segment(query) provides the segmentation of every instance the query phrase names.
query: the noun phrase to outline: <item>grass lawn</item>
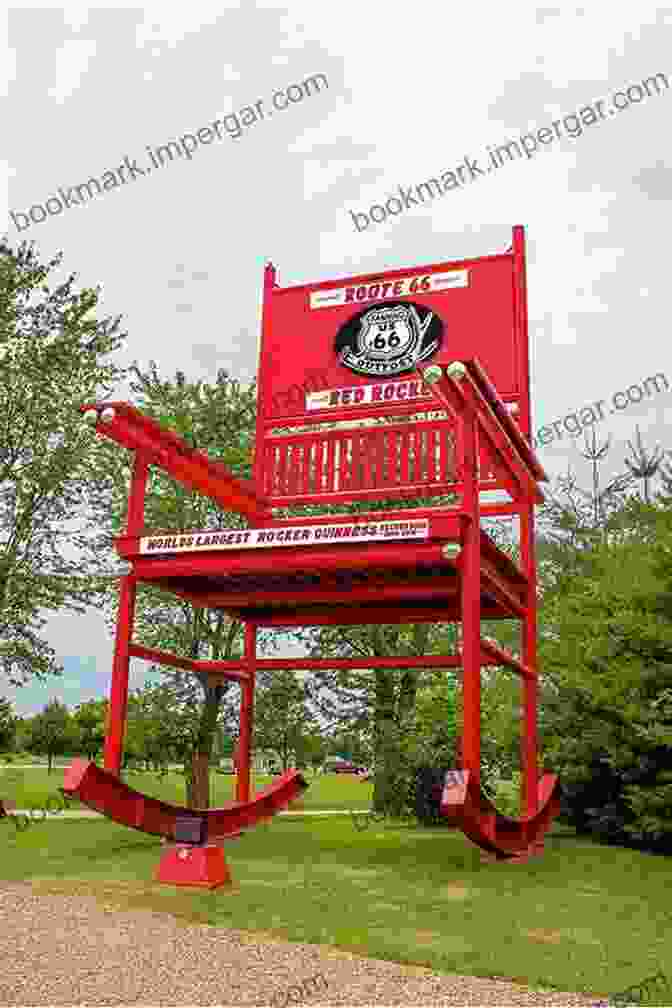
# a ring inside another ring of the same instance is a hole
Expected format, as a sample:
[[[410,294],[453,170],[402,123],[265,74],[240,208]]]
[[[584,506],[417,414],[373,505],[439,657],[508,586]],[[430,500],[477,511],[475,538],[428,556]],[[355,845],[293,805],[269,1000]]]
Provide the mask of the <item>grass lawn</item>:
[[[525,865],[481,864],[478,852],[459,832],[379,825],[358,832],[349,817],[278,819],[226,845],[234,886],[210,892],[170,888],[151,881],[162,850],[157,839],[103,820],[61,820],[38,822],[20,835],[8,821],[0,822],[4,854],[1,875],[5,880],[26,880],[49,892],[93,894],[111,908],[143,907],[170,912],[179,920],[260,932],[289,940],[330,944],[366,956],[430,967],[440,972],[507,978],[538,988],[586,992],[602,996],[625,988],[661,970],[670,974],[672,883],[670,859],[581,841],[560,830],[548,839],[545,857]]]
[[[349,809],[362,810],[370,808],[373,791],[373,782],[361,780],[353,775],[326,774],[315,776],[309,771],[304,775],[309,784],[301,799],[304,809]],[[57,788],[63,785],[64,770],[54,768],[50,775],[46,768],[22,769],[0,769],[0,798],[15,799],[18,808],[41,808],[49,797],[58,795]],[[130,772],[123,775],[129,786],[145,794],[179,805],[185,804],[185,779],[179,772],[168,772],[163,776],[150,772]],[[235,776],[214,773],[210,775],[211,806],[215,807],[234,798]],[[274,779],[269,775],[252,775],[253,787],[260,791]],[[67,804],[73,809],[86,807],[73,800]]]

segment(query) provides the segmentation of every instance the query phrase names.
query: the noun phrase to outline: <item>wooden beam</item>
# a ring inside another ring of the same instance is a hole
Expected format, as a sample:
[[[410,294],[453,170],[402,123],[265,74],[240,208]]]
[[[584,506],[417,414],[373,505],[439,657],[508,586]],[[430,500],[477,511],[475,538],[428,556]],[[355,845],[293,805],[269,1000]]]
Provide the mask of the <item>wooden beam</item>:
[[[476,410],[480,428],[502,459],[509,472],[519,485],[534,500],[543,505],[545,498],[535,480],[544,478],[531,471],[529,460],[523,460],[516,446],[502,426],[493,409],[471,375],[467,373],[461,381],[454,380],[444,373],[439,381],[429,386],[436,400],[446,408],[454,410],[458,415],[463,415],[468,405]],[[466,361],[465,368],[470,363]]]
[[[501,575],[481,554],[480,563],[483,593],[490,593],[506,608],[510,609],[517,618],[523,618],[526,611],[523,603],[504,583]],[[461,569],[461,554],[457,562]]]
[[[239,660],[219,661],[198,660],[174,655],[167,652],[149,648],[136,644],[130,644],[129,649],[129,656],[193,672],[206,673],[216,672],[219,678],[229,679],[241,682],[248,680],[245,662]]]
[[[398,542],[385,544],[368,542],[356,545],[340,545],[332,547],[272,547],[255,550],[207,551],[166,555],[133,555],[117,550],[123,557],[133,561],[133,572],[141,580],[150,581],[163,578],[244,574],[300,573],[377,568],[403,569],[408,570],[420,565],[435,566],[450,566],[442,555],[440,544],[416,544],[412,542]]]
[[[507,650],[492,642],[482,639],[481,646],[488,656],[489,659],[488,664],[499,664],[510,667],[516,671],[525,679],[537,679],[536,673],[533,670],[518,659]]]
[[[165,430],[153,420],[125,402],[83,403],[78,409],[82,413],[92,409],[98,411],[114,409],[114,417],[108,421],[98,420],[95,427],[96,432],[111,439],[131,450],[142,453],[149,462],[163,469],[176,480],[202,493],[220,505],[223,509],[237,512],[253,520],[261,520],[271,515],[269,502],[259,496],[251,483],[238,479],[222,463],[210,459],[203,453],[194,449],[172,432]]]
[[[350,610],[344,606],[337,609],[331,606],[309,606],[272,613],[268,609],[260,611],[252,609],[229,609],[228,613],[238,619],[251,621],[260,626],[270,627],[277,626],[358,625],[420,623],[426,622],[445,623],[459,622],[460,618],[459,608],[454,606],[440,607],[419,606],[405,607],[392,607],[356,606]],[[507,618],[499,607],[482,606],[482,619]]]
[[[377,584],[353,587],[342,586],[329,589],[294,588],[263,591],[253,590],[246,592],[228,592],[215,589],[197,594],[192,591],[190,601],[198,598],[200,606],[224,608],[252,605],[260,607],[266,605],[284,606],[329,604],[347,606],[360,602],[388,601],[402,603],[406,601],[447,599],[456,597],[458,592],[457,579],[437,578],[435,584],[414,585],[412,581],[395,585]],[[172,587],[167,585],[165,590],[173,592]]]

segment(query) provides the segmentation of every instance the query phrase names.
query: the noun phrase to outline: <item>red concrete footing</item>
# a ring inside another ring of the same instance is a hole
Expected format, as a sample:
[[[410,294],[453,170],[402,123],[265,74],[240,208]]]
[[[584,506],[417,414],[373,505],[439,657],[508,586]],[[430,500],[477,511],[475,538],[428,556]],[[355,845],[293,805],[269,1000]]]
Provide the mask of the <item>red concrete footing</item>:
[[[177,886],[185,886],[207,888],[211,889],[233,884],[222,846],[211,844],[199,846],[193,845],[175,844],[164,852],[156,871],[156,880],[161,883]]]

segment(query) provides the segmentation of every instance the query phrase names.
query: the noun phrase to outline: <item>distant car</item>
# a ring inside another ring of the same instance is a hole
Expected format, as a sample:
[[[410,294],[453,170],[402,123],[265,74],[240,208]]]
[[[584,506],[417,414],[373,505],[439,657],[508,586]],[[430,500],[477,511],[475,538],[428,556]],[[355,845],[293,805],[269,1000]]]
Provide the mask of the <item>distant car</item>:
[[[329,769],[334,773],[350,773],[359,774],[365,772],[366,768],[359,766],[347,761],[332,765]]]

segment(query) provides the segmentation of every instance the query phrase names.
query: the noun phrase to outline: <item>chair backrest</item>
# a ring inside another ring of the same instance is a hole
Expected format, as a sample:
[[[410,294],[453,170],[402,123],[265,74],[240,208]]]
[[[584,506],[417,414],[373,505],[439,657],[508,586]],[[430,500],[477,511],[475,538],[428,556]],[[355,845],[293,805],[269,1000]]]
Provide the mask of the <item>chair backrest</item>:
[[[417,368],[476,356],[528,442],[530,437],[529,367],[525,291],[524,232],[519,226],[513,230],[512,248],[503,254],[286,288],[277,287],[273,265],[266,266],[258,388],[258,408],[254,476],[258,490],[277,508],[410,498],[444,499],[457,488],[455,468],[455,417],[439,409]],[[481,451],[479,483],[482,491],[502,488],[494,461]]]
[[[454,425],[452,421],[427,420],[381,424],[374,427],[340,428],[265,437],[263,494],[277,507],[305,504],[333,504],[380,498],[407,498],[430,497],[450,493],[455,486],[455,466]]]

